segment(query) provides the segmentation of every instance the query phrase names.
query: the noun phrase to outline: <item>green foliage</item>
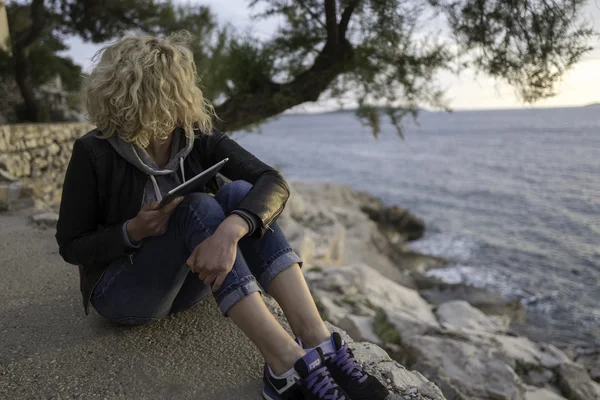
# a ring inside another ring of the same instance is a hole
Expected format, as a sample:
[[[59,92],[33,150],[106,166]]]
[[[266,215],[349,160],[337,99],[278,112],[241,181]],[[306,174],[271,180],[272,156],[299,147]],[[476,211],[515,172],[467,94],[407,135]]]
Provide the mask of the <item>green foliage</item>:
[[[190,22],[183,19],[177,14],[178,10],[174,7],[170,1],[140,0],[53,0],[48,10],[56,15],[59,22],[56,27],[61,33],[75,35],[79,35],[84,40],[98,43],[110,40],[126,32],[137,29],[150,34],[159,34],[164,33],[164,27],[175,28],[174,22],[180,19],[184,22]]]
[[[446,2],[442,1],[435,6],[447,13],[449,23],[461,48],[471,52],[471,62],[476,67],[492,76],[500,78],[514,86],[524,101],[531,102],[555,95],[556,84],[567,70],[580,60],[581,56],[592,49],[587,40],[595,35],[589,24],[580,20],[580,10],[586,3],[582,0],[513,0],[509,2],[502,0],[451,0]]]
[[[389,321],[385,313],[381,308],[377,308],[373,323],[373,328],[378,337],[385,343],[391,344],[402,345],[401,336],[395,328]]]
[[[42,25],[32,24],[34,5],[42,0],[13,1],[8,3],[10,26],[14,44],[33,27],[43,27],[28,51],[32,77],[36,86],[58,73],[70,89],[77,89],[77,67],[70,60],[57,55],[64,48],[64,35],[77,35],[88,41],[103,42],[129,32],[161,35],[184,28],[196,37],[193,47],[203,90],[226,117],[220,127],[236,129],[260,123],[296,105],[319,98],[358,99],[358,117],[378,135],[384,115],[395,127],[402,138],[402,121],[407,115],[416,118],[419,108],[449,109],[437,76],[441,71],[458,72],[469,66],[512,85],[524,101],[532,102],[554,95],[560,78],[590,49],[589,41],[595,34],[580,16],[584,0],[249,0],[249,5],[260,5],[262,10],[256,19],[275,17],[281,23],[272,38],[259,39],[230,25],[219,26],[210,10],[202,5],[176,5],[168,0],[45,0]],[[0,74],[13,69],[10,58],[0,54]]]
[[[366,124],[372,127],[375,135],[379,134],[382,114],[386,114],[402,137],[401,121],[407,115],[416,116],[419,108],[427,106],[439,109],[448,109],[443,90],[437,83],[437,74],[442,71],[458,72],[468,65],[514,86],[524,101],[532,102],[554,95],[557,84],[566,71],[570,68],[589,50],[588,40],[594,33],[579,17],[584,0],[519,0],[507,2],[502,0],[334,0],[339,32],[345,13],[353,11],[345,38],[353,48],[353,57],[346,63],[345,72],[330,86],[327,94],[331,97],[357,97],[359,104],[358,117]],[[317,52],[329,41],[323,4],[328,0],[254,0],[253,4],[261,3],[266,6],[265,17],[277,16],[286,20],[272,41],[280,70],[286,72],[286,78],[291,79],[302,70],[309,67]]]

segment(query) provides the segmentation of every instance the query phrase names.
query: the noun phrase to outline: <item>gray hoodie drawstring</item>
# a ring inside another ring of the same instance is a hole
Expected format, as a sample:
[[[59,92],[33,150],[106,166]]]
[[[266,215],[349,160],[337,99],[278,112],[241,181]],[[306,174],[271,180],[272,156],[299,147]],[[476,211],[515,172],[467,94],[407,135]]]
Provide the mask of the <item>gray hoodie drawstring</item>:
[[[186,181],[184,170],[184,158],[182,157],[180,157],[180,168],[183,181],[184,184]]]
[[[154,175],[149,175],[152,182],[156,197],[158,201],[162,201],[162,195],[161,195],[159,186]],[[179,162],[183,183],[187,182],[186,181],[184,169],[184,158],[180,157]]]
[[[150,178],[152,182],[157,200],[160,201],[162,200],[162,196],[160,192],[160,190],[155,177],[152,175],[150,175]]]

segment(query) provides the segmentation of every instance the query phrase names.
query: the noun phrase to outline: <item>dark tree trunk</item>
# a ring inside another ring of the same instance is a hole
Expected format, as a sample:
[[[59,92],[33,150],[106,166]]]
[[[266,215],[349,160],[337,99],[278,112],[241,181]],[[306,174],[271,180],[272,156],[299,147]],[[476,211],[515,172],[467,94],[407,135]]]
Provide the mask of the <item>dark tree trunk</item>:
[[[15,78],[24,102],[25,110],[25,114],[21,118],[31,122],[41,122],[40,108],[37,100],[35,97],[33,85],[31,81],[29,61],[28,58],[28,50],[19,48],[14,49],[14,53],[16,64]]]
[[[39,103],[35,97],[33,84],[31,79],[31,75],[29,57],[29,48],[33,44],[41,37],[43,31],[46,26],[46,22],[44,0],[32,0],[30,7],[30,13],[31,21],[29,29],[18,36],[13,44],[13,48],[15,60],[15,78],[23,99],[25,107],[25,114],[23,119],[33,122],[40,122],[41,117]]]

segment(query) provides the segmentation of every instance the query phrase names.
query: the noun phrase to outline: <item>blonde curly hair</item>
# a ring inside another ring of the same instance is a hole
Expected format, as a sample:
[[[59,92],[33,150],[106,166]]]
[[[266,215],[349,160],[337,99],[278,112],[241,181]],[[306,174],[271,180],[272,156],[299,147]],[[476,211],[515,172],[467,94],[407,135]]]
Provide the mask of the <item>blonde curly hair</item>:
[[[140,147],[146,148],[152,139],[166,139],[175,127],[182,127],[190,138],[198,128],[203,133],[211,134],[212,128],[212,119],[215,110],[197,86],[198,78],[192,52],[189,47],[191,36],[187,31],[181,31],[164,38],[128,35],[116,42],[100,50],[94,57],[96,64],[92,72],[84,81],[82,93],[83,102],[87,110],[88,119],[102,131],[102,139],[117,134],[124,140],[134,143]]]

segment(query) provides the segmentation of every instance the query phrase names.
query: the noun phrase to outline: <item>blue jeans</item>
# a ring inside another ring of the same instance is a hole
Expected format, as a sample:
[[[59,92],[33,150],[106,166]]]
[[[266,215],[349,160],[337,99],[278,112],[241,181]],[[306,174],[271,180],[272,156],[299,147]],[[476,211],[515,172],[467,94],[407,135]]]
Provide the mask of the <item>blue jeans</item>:
[[[212,290],[200,280],[197,274],[191,272],[185,263],[190,254],[198,244],[211,235],[248,192],[252,185],[244,181],[236,181],[222,187],[215,197],[202,193],[188,195],[171,216],[167,231],[164,235],[144,239],[143,244],[130,260],[128,256],[112,263],[93,292],[91,302],[99,314],[108,319],[118,323],[139,324],[148,323],[165,316],[191,307],[208,295]],[[269,283],[277,274],[296,263],[301,264],[301,259],[292,249],[278,225],[274,223],[262,238],[246,237],[239,241],[237,256],[232,269],[222,285],[214,294],[217,303],[225,316],[230,308],[245,296],[261,290],[259,285],[268,292]]]

